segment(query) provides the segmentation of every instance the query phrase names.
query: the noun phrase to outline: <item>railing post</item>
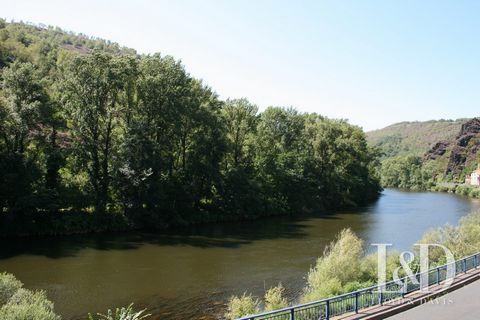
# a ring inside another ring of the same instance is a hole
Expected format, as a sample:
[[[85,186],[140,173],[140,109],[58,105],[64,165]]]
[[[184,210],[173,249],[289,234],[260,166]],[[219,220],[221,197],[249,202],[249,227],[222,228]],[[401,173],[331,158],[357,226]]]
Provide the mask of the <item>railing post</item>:
[[[465,274],[467,272],[466,263],[466,258],[464,258],[463,261],[463,270]]]
[[[379,295],[379,304],[382,305],[383,305],[383,292],[380,288]]]
[[[359,293],[357,292],[355,292],[355,313],[358,313],[359,305]]]
[[[440,281],[440,271],[439,267],[436,267],[436,284],[438,285]]]
[[[295,317],[294,312],[294,308],[291,308],[290,311],[290,320],[294,320]]]
[[[326,300],[326,320],[327,320],[331,319],[329,318],[330,312],[330,305],[329,301],[331,300]]]
[[[474,260],[474,267],[476,270],[477,266],[477,255],[475,255],[473,256]]]

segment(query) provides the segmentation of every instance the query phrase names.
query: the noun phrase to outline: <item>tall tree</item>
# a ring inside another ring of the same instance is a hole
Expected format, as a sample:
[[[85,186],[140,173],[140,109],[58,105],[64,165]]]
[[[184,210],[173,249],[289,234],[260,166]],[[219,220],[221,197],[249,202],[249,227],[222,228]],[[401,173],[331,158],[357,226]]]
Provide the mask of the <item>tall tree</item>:
[[[110,183],[113,158],[117,150],[119,129],[122,125],[122,112],[125,111],[120,103],[120,97],[130,71],[132,60],[127,58],[116,57],[102,53],[95,53],[90,55],[83,55],[75,57],[66,71],[64,82],[64,103],[70,119],[69,124],[75,146],[74,150],[79,161],[83,162],[83,166],[87,171],[95,202],[96,212],[104,213],[110,197]]]
[[[0,148],[0,169],[2,173],[0,180],[1,195],[3,206],[12,208],[18,205],[18,200],[31,194],[31,188],[34,181],[40,177],[37,161],[40,155],[40,150],[29,152],[29,148],[37,148],[38,138],[42,129],[41,116],[48,101],[48,98],[40,82],[40,77],[35,67],[30,63],[14,62],[11,66],[3,71],[2,96],[0,103],[0,133],[1,137]]]
[[[241,99],[227,100],[222,109],[222,117],[225,122],[226,132],[226,138],[229,144],[229,152],[227,153],[226,168],[235,168],[241,165],[245,165],[245,161],[252,161],[253,147],[253,137],[254,137],[258,120],[257,116],[258,108],[247,100],[248,99]]]

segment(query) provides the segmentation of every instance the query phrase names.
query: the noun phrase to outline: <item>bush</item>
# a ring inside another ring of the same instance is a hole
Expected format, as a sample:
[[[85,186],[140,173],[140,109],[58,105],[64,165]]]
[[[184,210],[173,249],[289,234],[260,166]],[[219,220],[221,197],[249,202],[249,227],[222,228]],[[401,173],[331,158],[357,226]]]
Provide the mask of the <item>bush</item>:
[[[270,288],[265,294],[264,298],[265,300],[265,310],[268,311],[276,310],[284,308],[286,308],[288,305],[286,298],[283,297],[285,288],[280,284],[278,286]]]
[[[133,304],[131,304],[127,307],[117,308],[114,313],[110,308],[106,314],[97,314],[98,317],[96,318],[89,313],[89,320],[139,320],[146,319],[152,315],[148,314],[142,314],[146,311],[145,309],[137,312],[133,310]]]
[[[231,297],[228,303],[228,308],[225,317],[232,320],[242,317],[255,314],[259,312],[259,305],[260,303],[258,299],[254,299],[251,294],[244,293],[243,295],[239,297],[235,296]]]
[[[5,320],[59,320],[62,318],[54,313],[54,304],[47,299],[45,292],[39,291],[34,292],[26,289],[20,288],[10,299],[7,303],[0,308],[0,319]]]
[[[344,229],[330,245],[325,249],[323,256],[318,259],[315,266],[309,272],[307,278],[307,284],[301,302],[307,302],[319,300],[341,294],[373,286],[377,283],[377,254],[364,255],[363,242],[349,229]],[[457,259],[473,254],[480,251],[480,212],[468,214],[462,218],[456,227],[448,225],[440,228],[427,231],[418,243],[425,243],[440,244],[450,249]],[[245,294],[241,297],[231,297],[228,307],[227,319],[234,319],[259,312],[259,302],[250,295]],[[280,285],[268,290],[265,295],[265,307],[266,311],[281,309],[287,306],[286,300],[282,297],[284,292],[284,287]],[[393,280],[394,271],[398,269],[398,276],[403,277],[407,275],[401,266],[399,254],[391,252],[387,257],[386,265],[387,281]],[[446,264],[445,254],[442,248],[429,247],[429,255],[432,266]],[[415,273],[419,266],[417,254],[415,259],[408,264]]]
[[[342,286],[347,283],[356,279],[360,274],[360,262],[363,255],[363,241],[356,236],[350,229],[344,229],[330,245],[326,248],[323,256],[318,259],[316,264],[309,272],[307,278],[307,287],[305,290],[305,294],[302,300],[307,302],[321,299],[344,292]]]
[[[446,225],[443,227],[427,231],[419,243],[436,243],[444,246],[451,250],[456,259],[476,253],[480,250],[480,212],[472,213],[462,218],[457,226]],[[435,264],[440,265],[446,263],[443,250],[440,248],[430,248],[429,252],[431,260]]]
[[[6,304],[11,297],[23,286],[23,284],[11,274],[5,273],[0,273],[0,306]]]
[[[54,306],[52,302],[47,299],[45,292],[41,291],[32,291],[22,288],[23,284],[12,275],[7,273],[0,273],[0,319],[5,320],[61,320],[60,316],[56,315],[54,311]]]

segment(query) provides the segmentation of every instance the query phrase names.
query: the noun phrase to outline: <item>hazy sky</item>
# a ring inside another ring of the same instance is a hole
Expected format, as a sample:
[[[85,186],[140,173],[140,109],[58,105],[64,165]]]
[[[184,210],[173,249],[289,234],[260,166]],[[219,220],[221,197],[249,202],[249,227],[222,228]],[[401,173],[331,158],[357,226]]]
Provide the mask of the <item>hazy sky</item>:
[[[316,112],[330,117],[345,118],[367,130],[376,129],[398,121],[469,117],[479,115],[480,89],[480,1],[405,0],[391,1],[336,0],[328,1],[231,0],[111,1],[0,0],[0,17],[59,26],[64,29],[111,40],[144,53],[160,52],[181,59],[192,76],[201,78],[223,98],[246,97],[262,109],[270,105],[293,106],[302,111]]]

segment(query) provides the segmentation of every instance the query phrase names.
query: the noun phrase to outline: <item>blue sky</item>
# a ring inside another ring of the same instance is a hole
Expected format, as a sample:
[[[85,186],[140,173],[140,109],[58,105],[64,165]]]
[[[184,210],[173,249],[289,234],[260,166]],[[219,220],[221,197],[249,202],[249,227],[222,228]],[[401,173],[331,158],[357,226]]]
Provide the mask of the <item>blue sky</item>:
[[[270,105],[293,106],[301,111],[316,112],[333,118],[345,118],[368,131],[401,121],[460,118],[479,115],[480,89],[480,42],[478,38],[480,31],[480,1],[417,1],[409,0],[387,1],[336,0],[328,1],[234,0],[108,1],[0,0],[0,17],[59,26],[65,29],[111,40],[145,53],[161,52],[181,59],[190,73],[197,78],[201,78],[223,98],[246,97],[262,109]]]

